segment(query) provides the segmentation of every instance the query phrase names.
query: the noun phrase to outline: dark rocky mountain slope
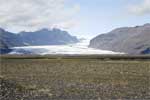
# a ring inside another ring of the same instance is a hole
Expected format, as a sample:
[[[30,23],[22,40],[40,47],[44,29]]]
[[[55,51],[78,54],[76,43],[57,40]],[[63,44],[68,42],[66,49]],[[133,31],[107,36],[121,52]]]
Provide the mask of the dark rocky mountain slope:
[[[90,43],[89,47],[101,49],[105,50],[109,50],[117,52],[123,52],[129,54],[150,54],[150,24],[146,24],[142,26],[130,27],[128,27],[118,28],[106,34],[101,34],[98,36],[94,38],[90,41]]]
[[[3,54],[8,53],[12,50],[9,48],[16,46],[23,46],[24,44],[22,40],[20,39],[18,35],[10,32],[5,31],[5,30],[0,28],[0,54]]]
[[[17,46],[22,46],[25,44],[23,42],[18,35],[10,32],[5,31],[5,30],[0,28],[0,48],[5,48]]]

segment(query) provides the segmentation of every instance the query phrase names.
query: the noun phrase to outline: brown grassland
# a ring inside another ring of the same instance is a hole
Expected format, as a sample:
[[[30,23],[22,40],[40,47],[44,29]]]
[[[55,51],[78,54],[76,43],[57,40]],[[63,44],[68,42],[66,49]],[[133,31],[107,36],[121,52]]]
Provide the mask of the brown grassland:
[[[65,55],[60,56],[56,55],[40,56],[9,56],[1,56],[0,75],[1,86],[0,95],[0,100],[150,100],[150,57],[148,56],[106,56],[87,55],[85,56],[63,56]]]

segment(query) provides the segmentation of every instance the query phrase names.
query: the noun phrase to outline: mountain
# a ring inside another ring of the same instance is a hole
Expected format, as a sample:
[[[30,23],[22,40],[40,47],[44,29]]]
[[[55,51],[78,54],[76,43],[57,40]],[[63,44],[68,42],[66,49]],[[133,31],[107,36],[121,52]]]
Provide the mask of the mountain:
[[[0,28],[0,48],[5,48],[17,46],[21,46],[24,45],[23,42],[18,35],[10,32],[5,31],[5,30]]]
[[[78,42],[78,39],[75,37],[70,35],[68,32],[60,30],[61,29],[54,29],[50,30],[46,29],[42,29],[34,32],[22,32],[17,35],[23,40],[23,42],[27,45],[32,45],[30,46],[37,45],[35,46],[40,45],[61,45],[70,43],[74,43]]]
[[[23,46],[24,45],[23,41],[19,38],[19,36],[13,33],[5,31],[4,29],[0,28],[0,54],[10,53],[9,52],[11,51],[10,47],[19,46]]]
[[[0,28],[0,48],[15,47],[20,46],[31,45],[29,46],[46,45],[59,45],[71,43],[75,43],[79,41],[78,40],[75,36],[71,36],[68,32],[59,30],[60,29],[54,29],[50,30],[46,29],[42,29],[38,31],[32,32],[21,32],[16,34],[14,33],[8,32],[3,29]]]
[[[0,54],[3,54],[11,52],[13,50],[9,49],[9,47],[2,41],[0,41]]]
[[[142,26],[130,27],[116,28],[118,29],[113,30],[110,32],[105,34],[101,34],[97,36],[90,41],[90,43],[89,47],[96,48],[104,50],[109,50],[117,52],[123,52],[129,54],[150,54],[150,24],[146,24]]]
[[[13,33],[3,30],[5,29],[0,28],[0,54],[5,53],[7,53],[11,51],[10,47],[26,46],[26,45],[30,46],[49,45],[62,45],[71,43],[75,43],[79,41],[75,36],[71,36],[68,32],[60,30],[61,29],[54,29],[50,30],[46,29],[42,29],[34,32],[27,32]]]

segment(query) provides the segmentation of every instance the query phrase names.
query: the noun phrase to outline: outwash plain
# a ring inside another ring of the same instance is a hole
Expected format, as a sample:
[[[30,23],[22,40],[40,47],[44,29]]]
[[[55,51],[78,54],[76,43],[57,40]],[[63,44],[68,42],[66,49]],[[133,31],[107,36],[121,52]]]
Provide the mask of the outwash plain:
[[[6,55],[2,55],[0,61],[0,100],[150,100],[150,56],[144,56],[112,55],[58,55],[36,56],[28,56]]]

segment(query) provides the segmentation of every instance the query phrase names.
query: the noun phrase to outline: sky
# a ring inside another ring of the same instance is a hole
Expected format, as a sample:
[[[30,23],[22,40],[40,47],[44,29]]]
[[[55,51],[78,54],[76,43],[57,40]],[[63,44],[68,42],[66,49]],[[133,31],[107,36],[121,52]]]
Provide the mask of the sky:
[[[146,23],[150,23],[150,0],[0,0],[0,27],[12,32],[29,31],[33,31],[38,30],[44,28],[52,29],[53,28],[59,28],[67,31],[71,34],[79,37],[90,38],[94,37],[100,34],[109,32],[110,31],[115,28],[121,27],[132,26],[142,25]]]

